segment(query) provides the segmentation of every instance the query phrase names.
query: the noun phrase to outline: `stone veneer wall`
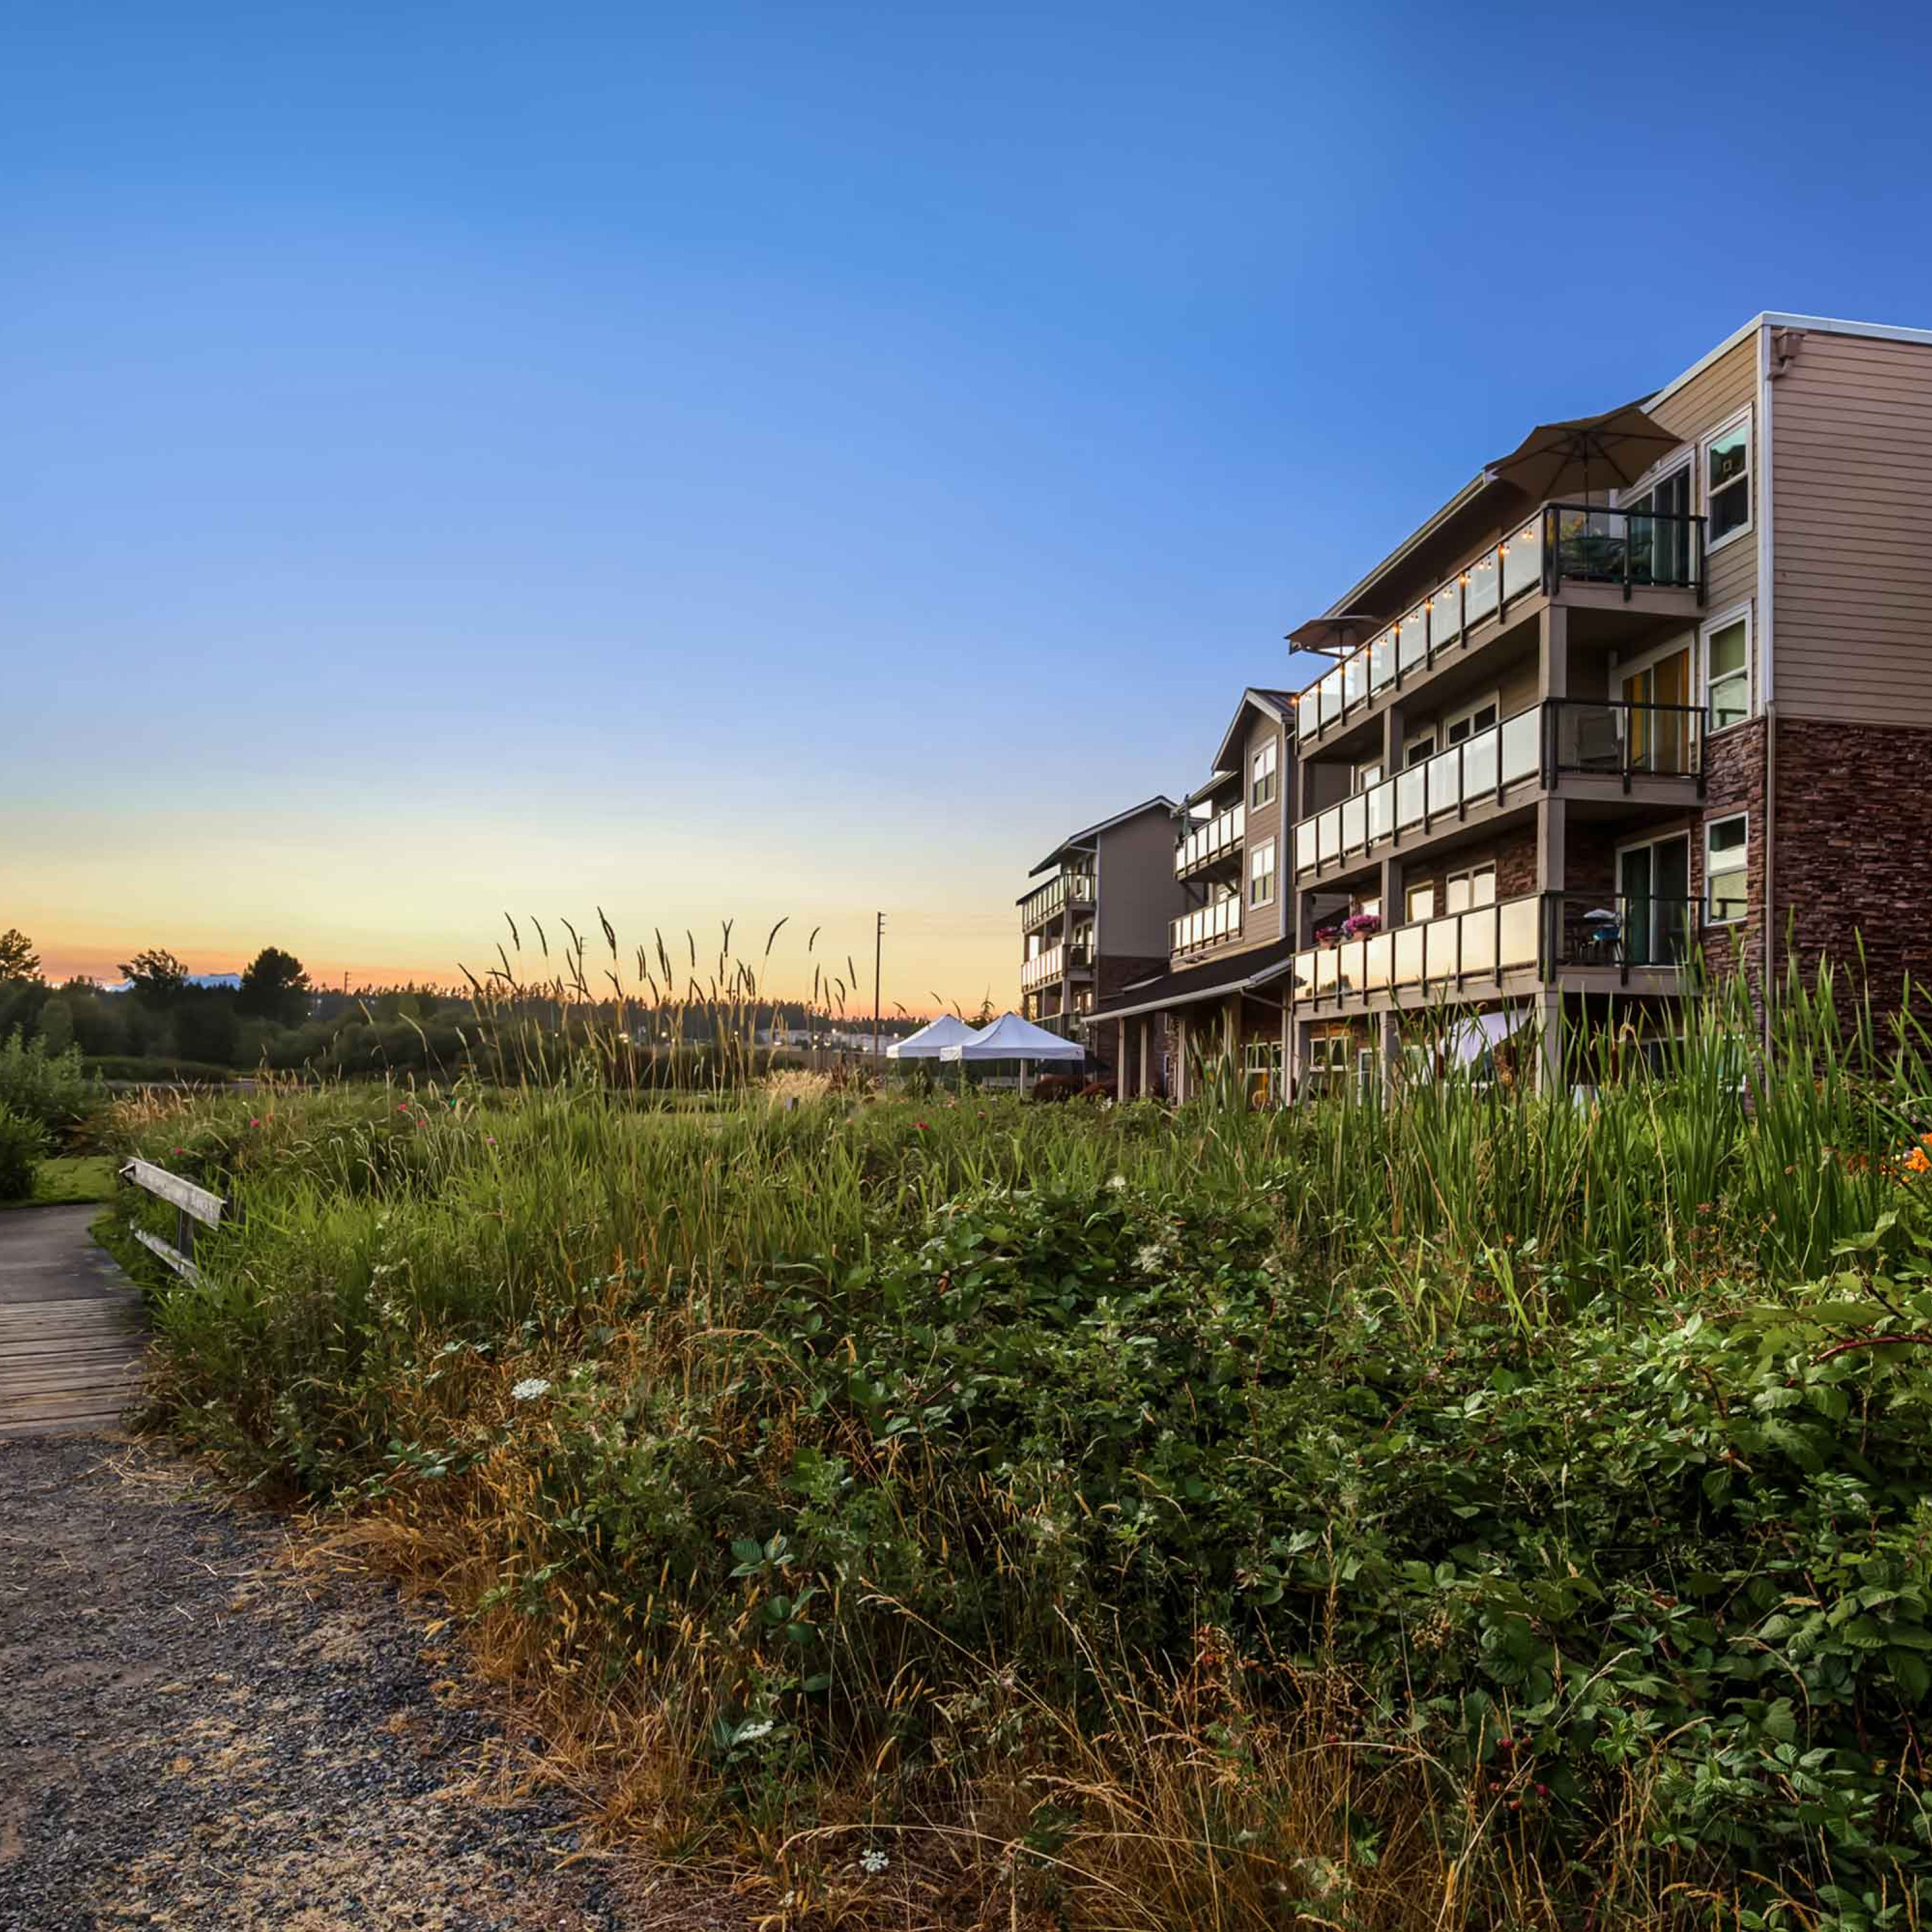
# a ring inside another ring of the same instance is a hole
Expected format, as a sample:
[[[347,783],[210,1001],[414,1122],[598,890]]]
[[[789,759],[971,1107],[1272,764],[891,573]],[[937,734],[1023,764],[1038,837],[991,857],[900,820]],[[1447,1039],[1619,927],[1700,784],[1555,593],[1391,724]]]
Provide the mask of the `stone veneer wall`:
[[[1932,919],[1928,919],[1932,868],[1919,829],[1920,800],[1932,793],[1932,730],[1780,718],[1774,741],[1778,808],[1772,889],[1773,958],[1783,960],[1789,933],[1808,981],[1821,956],[1855,968],[1862,938],[1874,1000],[1883,1006],[1896,1004],[1906,974],[1919,985],[1932,984]],[[1754,820],[1751,878],[1754,910],[1761,907],[1761,863]]]

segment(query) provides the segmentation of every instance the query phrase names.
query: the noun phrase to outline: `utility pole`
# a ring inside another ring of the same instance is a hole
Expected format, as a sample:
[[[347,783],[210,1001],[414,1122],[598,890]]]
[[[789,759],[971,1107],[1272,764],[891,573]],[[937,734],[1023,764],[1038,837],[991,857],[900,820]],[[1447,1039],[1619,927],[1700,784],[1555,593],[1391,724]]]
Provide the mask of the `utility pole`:
[[[874,1010],[873,1025],[872,1052],[875,1072],[879,1064],[880,1050],[880,994],[884,914],[882,910],[876,914],[875,943]]]

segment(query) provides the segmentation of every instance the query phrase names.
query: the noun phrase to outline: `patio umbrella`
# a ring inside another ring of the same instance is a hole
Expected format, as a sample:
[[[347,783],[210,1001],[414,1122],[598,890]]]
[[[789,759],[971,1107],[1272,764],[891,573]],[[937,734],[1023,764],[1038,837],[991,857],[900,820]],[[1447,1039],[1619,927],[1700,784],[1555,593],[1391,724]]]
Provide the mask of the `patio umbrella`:
[[[1342,658],[1352,654],[1360,638],[1375,628],[1379,620],[1369,614],[1346,614],[1337,616],[1318,617],[1306,621],[1286,634],[1286,640],[1300,650]]]
[[[1683,439],[1650,417],[1636,402],[1598,416],[1538,425],[1514,451],[1487,465],[1487,474],[1515,484],[1534,501],[1544,502],[1580,489],[1587,506],[1594,476],[1606,484],[1629,484],[1663,454],[1680,445]]]

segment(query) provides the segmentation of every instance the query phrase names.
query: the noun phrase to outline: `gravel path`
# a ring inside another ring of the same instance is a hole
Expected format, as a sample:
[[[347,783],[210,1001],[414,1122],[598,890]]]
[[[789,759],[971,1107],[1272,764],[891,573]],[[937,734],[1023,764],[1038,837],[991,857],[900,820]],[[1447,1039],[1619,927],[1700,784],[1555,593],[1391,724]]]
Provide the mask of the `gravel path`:
[[[424,1932],[572,1932],[665,1924],[658,1912],[621,1904],[614,1868],[579,1850],[568,1810],[550,1798],[503,1808],[480,1800],[475,1774],[508,1746],[485,1690],[463,1681],[456,1656],[378,1585],[290,1571],[286,1526],[263,1512],[226,1507],[178,1460],[127,1441],[48,1437],[0,1442],[0,1927],[5,1932],[81,1932],[134,1925],[187,1932],[338,1932],[338,1928],[424,1928]]]

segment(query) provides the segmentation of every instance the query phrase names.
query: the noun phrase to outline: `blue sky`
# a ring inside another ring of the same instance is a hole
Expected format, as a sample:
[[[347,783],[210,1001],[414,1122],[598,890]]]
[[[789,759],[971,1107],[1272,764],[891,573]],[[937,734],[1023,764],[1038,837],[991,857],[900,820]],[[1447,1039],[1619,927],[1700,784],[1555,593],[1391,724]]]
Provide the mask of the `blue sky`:
[[[1535,420],[1608,406],[1666,380],[1762,307],[1932,323],[1923,28],[1764,10],[1210,7],[190,8],[162,4],[16,10],[0,32],[0,417],[13,477],[0,531],[0,922],[26,925],[57,967],[98,966],[128,944],[166,944],[211,970],[274,940],[334,971],[449,974],[494,944],[499,907],[586,918],[602,902],[626,932],[795,916],[842,954],[889,909],[888,998],[1012,997],[1014,894],[1060,834],[1140,796],[1195,782],[1244,682],[1298,682],[1281,640]]]

